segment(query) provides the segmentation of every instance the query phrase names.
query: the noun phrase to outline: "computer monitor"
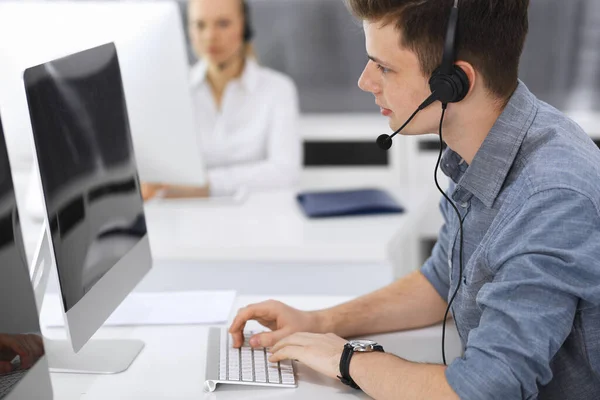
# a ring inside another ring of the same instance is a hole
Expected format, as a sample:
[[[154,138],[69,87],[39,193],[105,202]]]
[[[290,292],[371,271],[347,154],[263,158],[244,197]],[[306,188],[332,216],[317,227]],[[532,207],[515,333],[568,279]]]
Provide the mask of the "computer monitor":
[[[131,358],[123,361],[125,369],[141,349],[144,344],[124,342],[107,351],[111,344],[86,343],[152,267],[152,263],[138,176],[117,52],[113,42],[26,69],[24,79],[47,219],[45,231],[52,246],[49,254],[38,254],[37,260],[46,259],[46,270],[55,263],[72,350],[68,357],[75,357],[83,349],[90,364],[85,372],[112,372],[105,362],[111,363],[120,357]],[[51,358],[51,370],[73,371],[74,367],[63,353],[58,355],[63,357],[64,365],[59,365]],[[105,349],[103,355],[93,349]],[[111,360],[103,360],[109,353]]]
[[[11,172],[1,119],[0,122],[0,400],[38,399],[45,400],[53,398],[47,362],[39,322],[39,318],[28,270]]]
[[[25,68],[109,42],[115,42],[119,55],[133,141],[141,181],[168,182],[184,185],[204,185],[206,180],[189,83],[189,72],[185,44],[185,35],[179,8],[175,2],[138,1],[134,2],[16,1],[8,2],[0,1],[0,37],[11,40],[0,40],[0,52],[2,59],[0,66],[0,108],[3,112],[6,125],[12,134],[7,139],[13,160],[30,167],[33,159],[29,116],[22,83],[22,73]],[[41,213],[41,204],[28,205]],[[40,198],[40,194],[27,198]]]

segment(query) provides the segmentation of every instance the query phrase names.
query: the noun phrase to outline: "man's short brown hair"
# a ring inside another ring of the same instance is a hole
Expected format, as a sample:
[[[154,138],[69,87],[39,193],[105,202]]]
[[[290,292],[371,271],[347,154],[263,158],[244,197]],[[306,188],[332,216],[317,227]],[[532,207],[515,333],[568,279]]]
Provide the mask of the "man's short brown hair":
[[[517,86],[519,63],[528,29],[528,12],[529,0],[459,0],[459,19],[457,31],[457,59],[468,62],[482,75],[486,88],[499,99],[508,100]],[[423,73],[428,77],[441,64],[444,40],[446,33],[450,11],[455,0],[346,0],[350,10],[359,19],[386,24],[393,23],[402,34],[402,46],[412,51],[417,55]]]

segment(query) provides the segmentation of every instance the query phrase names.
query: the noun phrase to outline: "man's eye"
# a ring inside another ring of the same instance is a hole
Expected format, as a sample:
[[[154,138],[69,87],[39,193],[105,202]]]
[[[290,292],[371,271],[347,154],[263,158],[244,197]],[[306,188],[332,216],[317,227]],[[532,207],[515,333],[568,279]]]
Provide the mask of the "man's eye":
[[[381,74],[385,74],[389,72],[389,69],[380,65],[381,64],[377,64],[377,68],[383,73]]]

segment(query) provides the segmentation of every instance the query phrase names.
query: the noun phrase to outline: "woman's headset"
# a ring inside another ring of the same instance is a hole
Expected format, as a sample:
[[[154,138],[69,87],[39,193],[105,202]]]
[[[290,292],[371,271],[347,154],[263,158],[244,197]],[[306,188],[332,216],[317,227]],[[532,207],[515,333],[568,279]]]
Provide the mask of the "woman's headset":
[[[253,39],[254,35],[254,31],[252,26],[251,19],[250,10],[248,2],[246,0],[242,0],[243,5],[244,27],[243,38],[245,43],[249,42]]]

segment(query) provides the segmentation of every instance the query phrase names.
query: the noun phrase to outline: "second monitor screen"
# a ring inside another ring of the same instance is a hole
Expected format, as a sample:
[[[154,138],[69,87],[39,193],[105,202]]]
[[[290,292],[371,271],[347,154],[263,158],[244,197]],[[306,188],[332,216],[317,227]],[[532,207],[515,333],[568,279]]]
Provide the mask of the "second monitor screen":
[[[38,161],[65,310],[69,310],[122,258],[147,234],[141,197],[118,58],[114,44],[108,44],[28,69],[25,73],[25,83]]]
[[[29,275],[21,232],[19,217],[7,151],[1,121],[0,122],[0,399],[16,399],[9,395],[26,376],[29,370],[35,366],[44,354],[44,348],[34,296]]]

